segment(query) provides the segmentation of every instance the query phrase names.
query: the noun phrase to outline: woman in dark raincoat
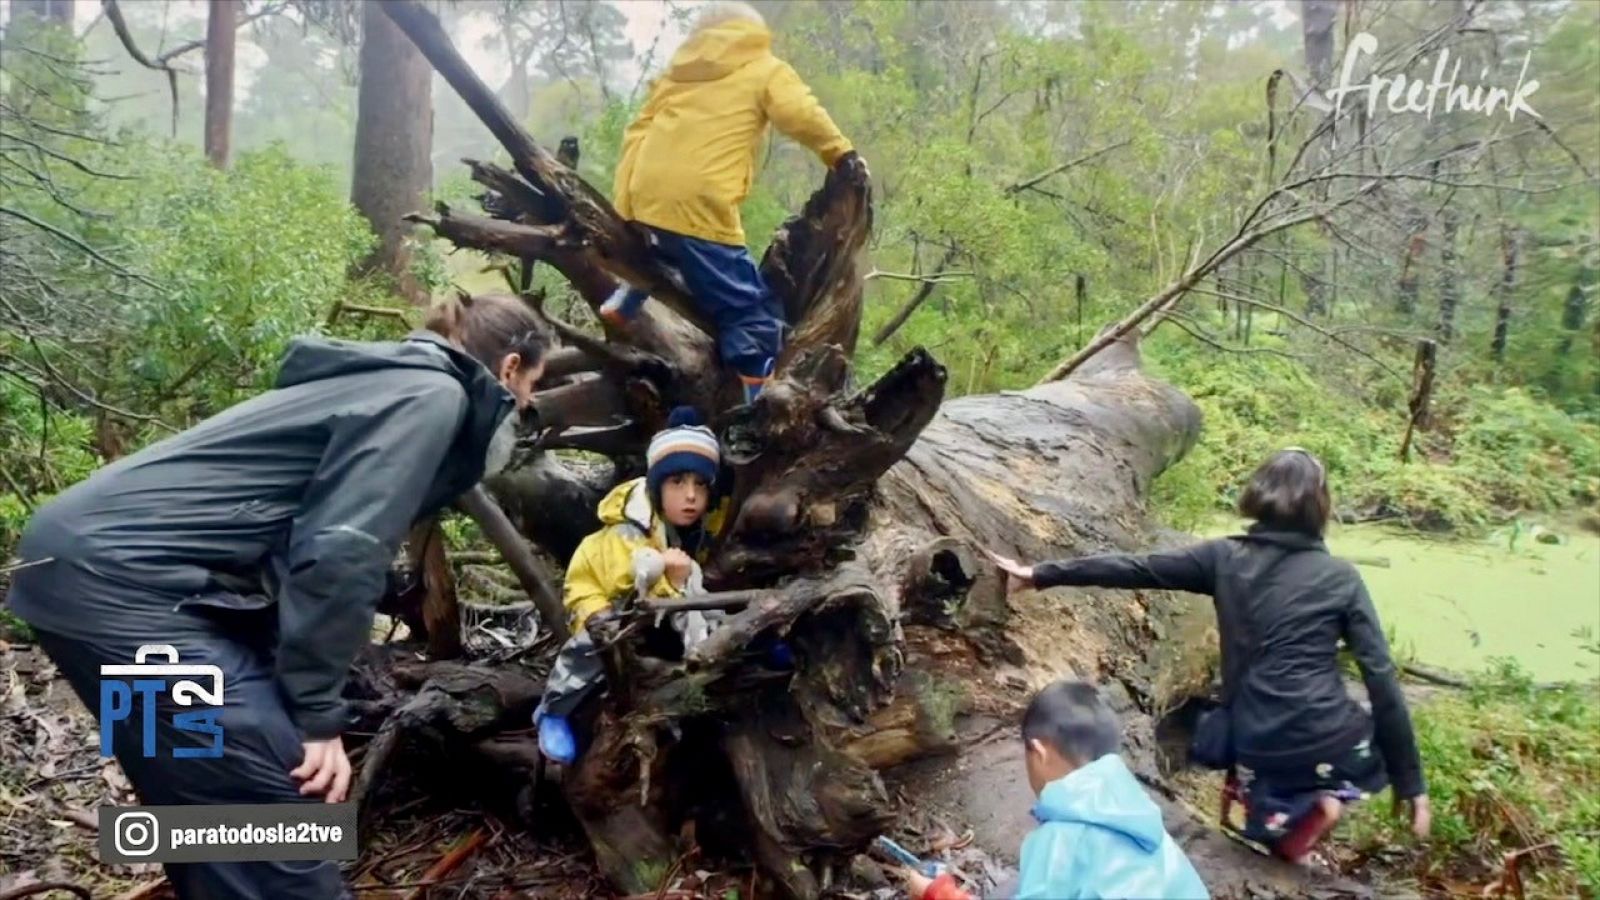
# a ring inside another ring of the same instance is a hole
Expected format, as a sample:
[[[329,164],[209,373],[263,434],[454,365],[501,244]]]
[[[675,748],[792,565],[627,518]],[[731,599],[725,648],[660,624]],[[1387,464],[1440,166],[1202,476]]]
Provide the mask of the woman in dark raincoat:
[[[362,343],[306,338],[291,343],[273,389],[101,469],[36,512],[18,547],[24,568],[16,574],[7,603],[37,631],[39,642],[89,709],[100,715],[102,666],[153,662],[215,667],[222,694],[220,755],[212,756],[216,735],[177,729],[172,715],[204,708],[177,706],[171,690],[156,694],[155,747],[144,747],[143,709],[101,724],[125,772],[146,805],[338,802],[345,800],[352,772],[341,741],[347,714],[340,697],[350,665],[367,638],[395,551],[415,519],[441,509],[508,458],[516,410],[527,407],[548,347],[535,316],[512,297],[449,300],[431,313],[427,329],[398,342]],[[322,898],[346,893],[335,862],[167,863],[166,871],[180,898]]]
[[[1391,785],[1397,811],[1403,811],[1417,836],[1426,837],[1432,816],[1412,723],[1377,613],[1359,574],[1350,563],[1331,556],[1323,539],[1332,506],[1324,466],[1304,449],[1291,448],[1275,454],[1256,469],[1239,501],[1239,513],[1256,521],[1245,533],[1151,554],[1110,554],[1025,566],[995,555],[1015,590],[1070,586],[1177,590],[1213,596],[1220,631],[1223,705],[1197,732],[1194,756],[1204,764],[1234,771],[1230,790],[1247,804],[1245,834],[1287,860],[1302,862],[1339,819],[1345,804]],[[1370,700],[1370,713],[1349,696],[1337,653],[1342,642],[1358,665]]]

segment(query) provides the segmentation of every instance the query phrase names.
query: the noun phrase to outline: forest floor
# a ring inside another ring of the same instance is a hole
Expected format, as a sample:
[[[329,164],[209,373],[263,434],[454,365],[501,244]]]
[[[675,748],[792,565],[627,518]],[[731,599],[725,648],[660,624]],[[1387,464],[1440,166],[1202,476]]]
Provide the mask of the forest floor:
[[[101,865],[97,860],[96,810],[101,804],[135,804],[135,796],[115,761],[100,758],[95,722],[37,647],[0,643],[0,897],[27,883],[61,881],[82,886],[94,897],[152,899],[169,896],[158,865]],[[509,825],[469,796],[429,785],[438,772],[399,772],[408,784],[390,797],[376,830],[347,874],[360,898],[483,897],[585,898],[611,896],[593,870],[586,842],[558,808],[534,797],[539,820],[553,823],[542,837]],[[960,720],[961,754],[924,760],[888,773],[886,781],[901,810],[894,835],[915,852],[932,852],[986,889],[1014,878],[1017,849],[1030,826],[1032,797],[1026,783],[1012,726],[991,708]],[[1188,772],[1154,778],[1134,765],[1150,781],[1171,830],[1218,898],[1406,896],[1415,893],[1404,884],[1337,870],[1338,862],[1320,869],[1297,869],[1269,859],[1213,827],[1218,786],[1213,775]],[[660,899],[750,898],[751,871],[687,857]],[[900,896],[877,865],[861,857],[837,896],[881,900]],[[70,896],[64,891],[35,896]]]

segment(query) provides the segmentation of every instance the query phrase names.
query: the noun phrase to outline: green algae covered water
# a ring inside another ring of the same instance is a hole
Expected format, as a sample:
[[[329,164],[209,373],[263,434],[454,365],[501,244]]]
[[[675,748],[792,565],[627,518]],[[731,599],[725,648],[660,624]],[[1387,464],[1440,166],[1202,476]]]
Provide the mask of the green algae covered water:
[[[1358,564],[1397,657],[1463,673],[1484,668],[1493,657],[1511,657],[1537,680],[1593,681],[1600,677],[1600,536],[1569,525],[1552,529],[1561,543],[1541,543],[1527,526],[1517,530],[1508,527],[1482,539],[1438,538],[1379,524],[1334,526],[1327,539],[1331,552]],[[1242,526],[1233,519],[1221,519],[1206,531],[1213,535],[1232,533]]]

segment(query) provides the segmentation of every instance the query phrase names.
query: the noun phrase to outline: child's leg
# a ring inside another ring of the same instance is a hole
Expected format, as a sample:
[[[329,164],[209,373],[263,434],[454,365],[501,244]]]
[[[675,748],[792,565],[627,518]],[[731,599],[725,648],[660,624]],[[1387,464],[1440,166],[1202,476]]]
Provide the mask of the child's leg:
[[[1275,854],[1289,862],[1298,864],[1305,861],[1315,846],[1332,830],[1342,815],[1343,805],[1337,797],[1327,792],[1318,792],[1315,796],[1315,803],[1310,809],[1298,818],[1272,848]]]
[[[784,322],[775,300],[763,280],[756,264],[746,248],[662,233],[658,233],[663,247],[674,259],[697,305],[717,326],[719,333],[719,355],[725,365],[735,370],[746,388],[746,400],[752,400],[760,393],[782,346]]]
[[[610,296],[604,301],[599,309],[599,315],[605,322],[617,328],[624,327],[637,317],[644,304],[649,298],[649,292],[620,283]]]
[[[1358,801],[1366,794],[1382,788],[1384,780],[1381,760],[1366,740],[1336,757],[1334,762],[1317,764],[1302,771],[1265,774],[1258,772],[1246,789],[1247,814],[1245,836],[1269,846],[1275,855],[1294,863],[1304,862],[1314,847],[1337,825],[1346,803]]]

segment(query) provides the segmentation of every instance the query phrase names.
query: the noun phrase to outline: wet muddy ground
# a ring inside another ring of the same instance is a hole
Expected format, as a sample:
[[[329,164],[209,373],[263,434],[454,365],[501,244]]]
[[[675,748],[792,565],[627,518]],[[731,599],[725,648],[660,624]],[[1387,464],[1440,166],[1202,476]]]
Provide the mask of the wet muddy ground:
[[[969,717],[960,723],[963,751],[959,756],[922,760],[889,774],[889,787],[914,800],[920,816],[955,831],[971,830],[972,845],[950,859],[952,864],[977,878],[984,889],[1015,876],[1016,855],[1023,839],[1034,824],[1029,812],[1034,799],[1024,774],[1019,743],[1014,726],[989,717]],[[1215,898],[1290,898],[1403,897],[1415,895],[1401,884],[1376,886],[1322,869],[1301,870],[1265,856],[1213,827],[1221,776],[1191,771],[1170,779],[1136,763],[1135,770],[1163,811],[1167,827],[1188,855]]]

